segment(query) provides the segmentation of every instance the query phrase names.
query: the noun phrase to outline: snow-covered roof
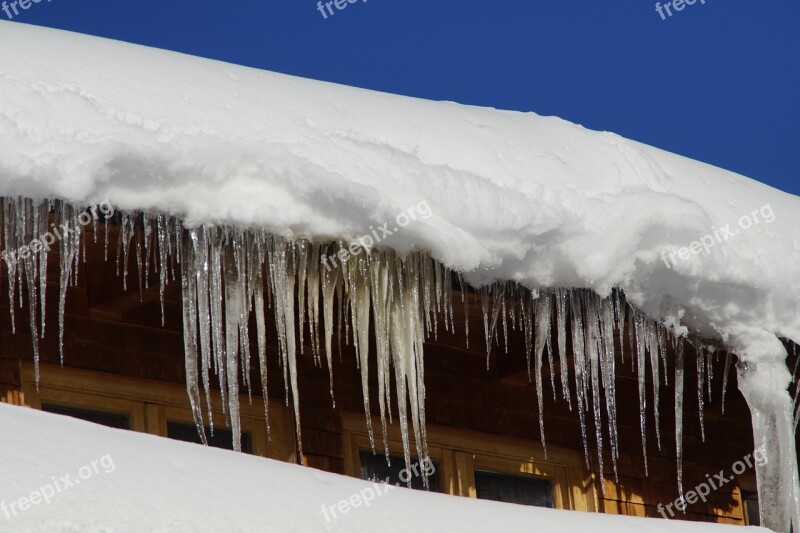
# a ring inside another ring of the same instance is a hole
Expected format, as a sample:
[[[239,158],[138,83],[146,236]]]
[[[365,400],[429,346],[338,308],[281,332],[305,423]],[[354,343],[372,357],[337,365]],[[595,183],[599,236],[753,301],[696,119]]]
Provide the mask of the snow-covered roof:
[[[14,505],[7,515],[0,509],[0,531],[29,532],[115,531],[121,533],[151,531],[231,532],[270,531],[346,531],[354,533],[380,531],[531,531],[532,525],[549,532],[612,531],[616,533],[732,531],[731,526],[648,519],[527,507],[395,488],[390,490],[359,480],[271,460],[120,430],[116,430],[61,416],[0,404],[3,430],[0,434],[0,447],[3,451],[3,482],[0,486],[0,502]],[[363,494],[370,502],[327,518],[321,509]],[[18,507],[20,498],[30,499],[35,491],[37,503]]]
[[[356,239],[425,200],[433,216],[410,224],[380,243],[401,251],[421,247],[477,285],[492,280],[515,280],[532,287],[590,287],[603,294],[615,285],[652,317],[667,317],[705,335],[733,335],[727,342],[744,353],[784,354],[773,334],[800,340],[800,199],[736,174],[607,133],[591,131],[557,118],[410,98],[277,74],[140,46],[14,23],[0,23],[0,184],[0,195],[60,198],[84,205],[107,199],[118,208],[155,210],[180,216],[188,223],[212,222],[261,227],[281,235]],[[688,251],[694,242],[708,246]]]

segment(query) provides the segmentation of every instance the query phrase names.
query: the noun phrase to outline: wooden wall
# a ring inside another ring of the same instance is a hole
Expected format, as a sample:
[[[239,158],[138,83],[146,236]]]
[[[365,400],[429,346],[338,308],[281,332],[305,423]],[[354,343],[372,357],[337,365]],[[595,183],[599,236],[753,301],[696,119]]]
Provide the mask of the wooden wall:
[[[79,286],[68,290],[64,364],[70,367],[183,385],[184,375],[179,280],[172,282],[166,294],[165,323],[162,328],[156,276],[151,275],[151,287],[139,292],[134,263],[130,264],[129,291],[123,291],[121,281],[116,276],[113,256],[104,264],[100,246],[93,246],[79,277]],[[440,332],[439,339],[425,344],[425,357],[428,425],[478,432],[495,437],[500,444],[505,439],[528,442],[532,449],[541,449],[535,389],[528,383],[522,336],[514,333],[507,352],[495,349],[488,372],[479,301],[470,294],[470,348],[465,345],[463,309],[457,304],[458,335]],[[659,517],[656,504],[672,502],[677,496],[672,388],[661,386],[661,452],[655,446],[651,386],[648,378],[648,449],[649,477],[645,477],[639,432],[638,387],[626,346],[624,363],[618,362],[617,394],[620,455],[618,466],[619,481],[615,483],[605,424],[604,496],[599,479],[591,415],[587,412],[591,467],[584,474],[596,484],[599,510],[609,513]],[[686,354],[687,370],[684,424],[684,486],[687,490],[724,468],[728,476],[732,464],[753,450],[749,412],[737,386],[735,372],[731,371],[725,415],[721,413],[720,403],[724,356],[714,365],[713,402],[705,407],[706,442],[700,439],[693,351]],[[302,432],[306,465],[345,474],[345,457],[341,412],[363,412],[361,385],[352,348],[344,346],[341,353],[334,348],[335,410],[329,393],[328,369],[314,366],[309,346],[299,358]],[[3,298],[0,302],[0,399],[21,388],[20,361],[31,361],[32,353],[26,310],[16,309],[16,334],[11,334],[5,265],[0,280]],[[748,469],[739,479],[712,493],[708,504],[693,504],[681,519],[742,523],[743,515],[738,486],[752,487],[753,471]],[[580,426],[576,412],[569,410],[563,400],[554,401],[546,373],[545,432],[549,447],[582,451]],[[57,320],[57,258],[51,255],[47,301],[47,330],[40,346],[42,362],[59,364]],[[283,400],[284,388],[275,337],[270,338],[270,397]],[[377,398],[373,388],[371,412],[378,414]],[[461,293],[454,293],[455,302],[461,303]]]

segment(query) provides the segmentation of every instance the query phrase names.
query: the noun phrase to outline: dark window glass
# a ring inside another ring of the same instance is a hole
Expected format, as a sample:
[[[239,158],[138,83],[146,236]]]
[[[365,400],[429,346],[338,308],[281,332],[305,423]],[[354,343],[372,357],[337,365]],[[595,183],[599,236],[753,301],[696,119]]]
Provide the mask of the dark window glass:
[[[758,494],[754,492],[748,492],[742,491],[742,498],[745,508],[746,525],[760,526],[760,518]]]
[[[510,503],[551,508],[553,507],[552,486],[549,480],[528,475],[508,474],[476,470],[474,473],[476,486],[477,498]]]
[[[114,428],[125,429],[130,429],[130,422],[129,418],[126,414],[112,413],[75,408],[42,403],[42,411],[63,415]]]
[[[391,467],[388,463],[384,454],[374,454],[370,451],[361,450],[359,455],[361,467],[361,479],[377,482],[384,482],[388,479],[388,483],[405,488],[410,477],[411,489],[425,490],[422,474],[423,470],[418,460],[413,461],[409,470],[406,470],[404,457],[400,456],[390,455]],[[439,462],[432,462],[434,471],[428,477],[429,490],[435,492],[441,492],[441,488]]]
[[[202,441],[195,425],[168,421],[167,426],[167,436],[172,439],[200,444]],[[232,431],[226,429],[215,427],[213,437],[209,427],[205,427],[205,431],[208,441],[209,446],[229,450],[233,450],[233,435]],[[242,432],[241,437],[241,448],[244,453],[252,454],[252,437],[250,433],[246,432]]]

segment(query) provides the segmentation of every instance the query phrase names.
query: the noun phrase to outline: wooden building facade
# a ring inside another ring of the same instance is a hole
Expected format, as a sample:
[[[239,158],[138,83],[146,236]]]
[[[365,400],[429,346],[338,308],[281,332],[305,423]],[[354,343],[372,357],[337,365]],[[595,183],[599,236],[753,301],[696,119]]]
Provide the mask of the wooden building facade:
[[[660,518],[658,504],[669,504],[678,498],[672,385],[661,388],[661,450],[656,449],[654,424],[648,416],[648,477],[644,471],[639,423],[638,384],[627,342],[617,346],[624,359],[617,362],[618,431],[620,448],[616,481],[610,455],[606,450],[602,482],[596,455],[592,417],[587,414],[589,442],[588,468],[584,457],[581,429],[576,413],[547,389],[543,405],[547,457],[540,441],[536,390],[529,382],[521,334],[512,333],[507,351],[495,348],[487,370],[481,303],[476,295],[467,293],[471,336],[467,347],[463,310],[456,306],[456,334],[442,332],[425,344],[427,436],[430,457],[436,468],[430,489],[464,497],[480,497],[567,509]],[[46,330],[40,345],[41,372],[37,390],[26,311],[17,307],[13,335],[8,300],[0,301],[0,395],[5,401],[92,420],[111,426],[186,440],[197,439],[185,387],[180,279],[172,281],[166,293],[163,327],[158,285],[141,290],[130,277],[124,292],[113,259],[104,261],[102,243],[93,245],[88,237],[87,259],[78,273],[78,286],[68,288],[65,321],[64,362],[60,365],[57,316],[58,286],[52,281],[48,284]],[[374,422],[377,455],[373,455],[364,416],[361,380],[352,346],[334,342],[334,407],[329,388],[328,368],[315,365],[308,346],[298,357],[303,456],[306,466],[357,477],[369,475],[384,461],[379,419]],[[723,469],[730,476],[732,465],[754,451],[749,410],[737,388],[735,370],[730,369],[724,415],[721,402],[725,355],[716,358],[710,391],[705,391],[705,441],[701,439],[696,376],[688,362],[685,383],[683,485],[687,491]],[[277,342],[273,335],[269,345],[270,430],[267,434],[261,392],[255,381],[251,400],[246,389],[241,391],[243,451],[288,462],[299,462],[292,410],[287,405]],[[674,518],[745,525],[754,522],[755,471],[751,467],[731,481]],[[216,397],[214,445],[226,447],[230,442],[220,401]],[[403,453],[397,423],[388,428],[389,451],[397,460]],[[58,280],[58,260],[50,260],[49,279]],[[8,286],[7,270],[3,268],[0,286]],[[378,412],[377,398],[372,394],[372,413]],[[687,351],[686,361],[694,361],[695,353]]]

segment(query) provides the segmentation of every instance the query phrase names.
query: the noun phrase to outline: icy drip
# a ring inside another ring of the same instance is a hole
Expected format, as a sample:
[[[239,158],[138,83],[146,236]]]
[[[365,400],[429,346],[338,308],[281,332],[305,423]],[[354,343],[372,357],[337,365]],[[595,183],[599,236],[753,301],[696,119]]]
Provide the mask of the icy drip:
[[[682,460],[683,420],[683,401],[684,379],[684,343],[682,338],[677,341],[676,349],[675,372],[675,437],[676,447],[678,491],[681,498],[683,497],[683,489]]]
[[[298,413],[296,375],[296,334],[300,334],[301,353],[307,320],[315,361],[321,348],[316,340],[320,317],[324,317],[324,345],[332,383],[332,345],[334,309],[346,324],[345,341],[352,327],[365,394],[365,412],[370,408],[368,391],[370,304],[376,317],[376,365],[381,383],[379,394],[382,421],[391,413],[386,404],[391,397],[391,315],[398,297],[400,311],[412,310],[419,354],[423,338],[436,334],[440,318],[446,331],[453,327],[451,273],[440,264],[420,254],[412,254],[416,261],[392,259],[387,252],[377,252],[373,262],[365,254],[343,268],[320,271],[318,260],[326,251],[335,253],[342,244],[334,244],[332,250],[301,241],[289,242],[258,232],[246,232],[208,226],[184,231],[179,220],[167,216],[133,212],[119,214],[117,247],[120,276],[127,285],[128,264],[133,242],[140,288],[149,286],[150,254],[159,282],[159,297],[163,309],[165,288],[174,276],[175,264],[181,264],[185,318],[188,388],[195,415],[198,411],[195,381],[202,384],[209,407],[211,372],[218,376],[226,415],[238,409],[239,370],[250,389],[248,315],[255,309],[256,336],[262,388],[266,390],[266,326],[265,301],[275,300],[277,336],[287,389]],[[614,329],[623,330],[625,315],[618,290],[610,300],[586,296],[586,302],[581,301],[580,291],[561,290],[533,295],[517,285],[499,283],[481,290],[488,353],[495,339],[499,345],[498,330],[502,322],[504,346],[507,351],[509,321],[513,329],[522,328],[535,365],[542,437],[544,443],[542,365],[547,348],[552,390],[556,395],[554,353],[550,332],[555,314],[561,388],[564,399],[570,404],[566,323],[571,324],[577,405],[584,439],[588,393],[592,393],[593,407],[600,407],[600,390],[604,393],[613,458],[618,455],[614,422],[616,418]],[[5,199],[3,205],[3,244],[9,249],[32,237],[42,225],[50,205]],[[63,342],[64,302],[68,285],[75,282],[82,234],[75,231],[60,241],[61,269],[59,303],[59,335]],[[31,278],[34,282],[26,285],[35,315],[46,288],[46,254],[36,263],[29,261],[9,273],[9,296],[13,304],[16,287]],[[636,330],[645,329],[650,336],[646,344],[654,361],[659,355],[651,336],[657,327],[641,318]],[[56,219],[71,220],[80,213],[72,205],[57,203]],[[405,290],[412,290],[416,304],[406,304]],[[415,272],[404,282],[399,272]],[[582,313],[589,312],[591,320],[583,320]]]
[[[636,353],[635,357],[638,383],[640,423],[640,430],[643,456],[644,460],[645,474],[649,475],[647,460],[646,429],[646,408],[647,404],[646,383],[646,356],[645,347],[642,341],[642,320],[639,314],[634,312],[633,315],[634,327],[630,334],[632,338],[636,336]],[[657,417],[657,407],[655,411]],[[656,394],[655,399],[659,398]]]
[[[703,346],[698,346],[696,349],[696,362],[697,384],[697,391],[699,418],[701,433],[701,438],[704,443],[705,441],[704,410],[705,371],[706,365],[703,350],[704,350]]]
[[[559,366],[561,381],[561,385],[563,396],[568,405],[568,409],[572,410],[572,404],[569,389],[569,375],[567,357],[567,346],[566,342],[567,336],[566,328],[567,306],[567,290],[559,288],[556,292],[556,314],[559,356]]]
[[[182,273],[182,296],[184,312],[183,317],[184,341],[185,376],[187,391],[195,424],[203,444],[207,444],[201,407],[197,367],[198,369],[197,324],[196,317],[197,301],[196,278],[190,274],[189,261],[184,261]],[[184,243],[185,248],[184,257],[192,251],[187,248],[192,247],[192,241],[187,239]]]
[[[725,402],[728,380],[731,365],[732,361],[732,352],[727,352],[726,357],[723,377],[723,381],[721,397],[721,411],[723,415],[725,412]]]
[[[590,464],[589,459],[586,420],[585,414],[588,408],[587,401],[588,391],[587,366],[585,354],[585,344],[581,302],[579,294],[576,290],[569,299],[571,314],[571,324],[573,355],[573,365],[575,381],[576,401],[581,430],[585,462],[588,469]]]
[[[250,317],[254,313],[260,382],[264,392],[266,421],[269,432],[267,381],[267,306],[271,307],[288,401],[291,396],[297,429],[298,448],[302,457],[297,368],[307,340],[315,364],[321,364],[321,352],[324,347],[333,396],[332,361],[334,322],[338,320],[337,342],[352,342],[362,376],[365,414],[370,421],[369,369],[374,365],[378,383],[378,404],[386,453],[386,419],[392,420],[392,374],[406,462],[411,460],[413,432],[417,457],[426,458],[424,365],[423,342],[441,329],[453,332],[452,272],[423,253],[416,252],[400,257],[390,250],[362,251],[343,265],[323,268],[320,261],[348,247],[342,242],[321,244],[287,240],[262,231],[210,226],[185,229],[181,221],[170,216],[132,212],[118,214],[117,248],[120,276],[126,285],[129,261],[136,261],[140,290],[149,286],[151,256],[163,312],[165,289],[178,271],[183,301],[187,390],[198,430],[203,433],[202,387],[210,420],[210,375],[216,374],[222,394],[222,406],[239,448],[239,408],[240,377],[250,392]],[[630,306],[619,289],[605,298],[585,289],[530,290],[513,283],[498,283],[479,289],[488,358],[501,339],[507,352],[510,332],[522,329],[539,405],[539,428],[545,445],[543,364],[546,348],[554,399],[560,382],[562,398],[571,406],[568,339],[571,343],[574,392],[587,466],[590,462],[585,413],[592,409],[600,474],[603,470],[603,427],[607,428],[612,461],[619,457],[616,424],[616,335],[624,346],[626,333],[639,386],[639,405],[643,452],[646,457],[646,365],[651,364],[657,441],[660,445],[658,406],[661,368],[666,370],[668,330]],[[63,202],[33,202],[23,199],[2,199],[2,243],[5,249],[18,249],[42,232],[53,229],[60,223],[73,223],[84,211]],[[38,366],[38,340],[44,332],[47,258],[46,249],[34,259],[8,263],[8,292],[14,329],[14,309],[28,299],[34,358]],[[63,346],[66,288],[77,281],[79,262],[87,255],[82,231],[72,231],[59,240],[59,340]],[[682,420],[682,356],[676,362],[676,444],[680,473]],[[697,358],[698,396],[702,423],[703,389],[712,379],[711,358],[700,349]],[[460,274],[456,274],[467,318],[469,289]],[[723,397],[732,358],[727,355]],[[772,483],[779,475],[768,470],[764,475]],[[108,248],[108,224],[104,224],[104,247]],[[375,348],[370,347],[370,331],[375,331]],[[560,350],[556,366],[555,345]]]
[[[767,460],[756,464],[756,468],[761,525],[777,532],[800,531],[800,496],[798,492],[798,472],[792,425],[792,401],[786,389],[791,377],[785,365],[773,360],[749,362],[745,359],[737,364],[739,387],[750,407],[753,426],[755,448],[762,448]]]
[[[547,453],[544,423],[543,389],[542,376],[543,354],[548,339],[550,338],[551,317],[552,307],[552,295],[545,293],[534,301],[535,313],[535,346],[534,350],[535,362],[535,377],[537,400],[538,400],[540,436],[544,452],[545,458],[547,458]]]

